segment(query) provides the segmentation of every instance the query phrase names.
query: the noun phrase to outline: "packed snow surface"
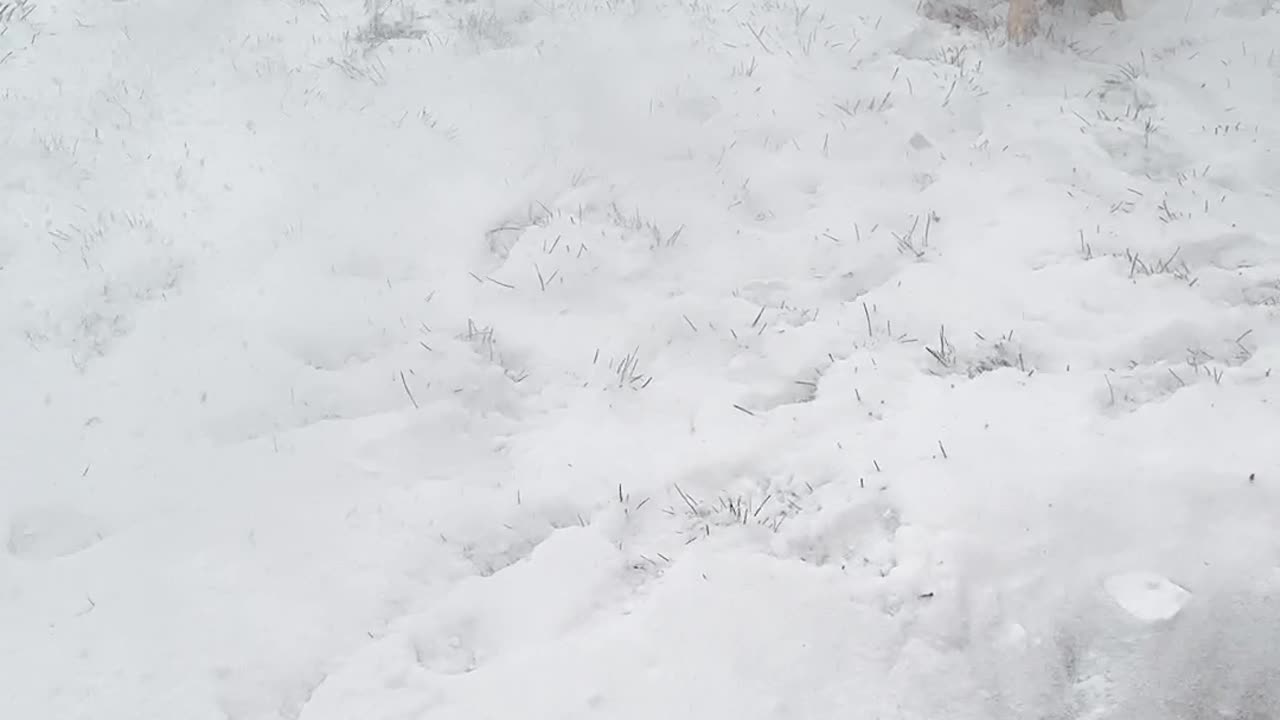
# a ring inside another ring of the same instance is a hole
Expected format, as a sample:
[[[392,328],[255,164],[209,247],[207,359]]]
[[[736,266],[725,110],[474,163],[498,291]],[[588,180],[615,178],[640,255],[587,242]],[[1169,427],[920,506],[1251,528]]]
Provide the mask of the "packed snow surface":
[[[890,0],[0,0],[0,717],[29,720],[703,720],[1280,717],[1280,7],[1275,0],[1128,0],[1125,22],[1075,1],[1044,13],[1042,36],[1025,48],[1006,45],[1000,3]]]

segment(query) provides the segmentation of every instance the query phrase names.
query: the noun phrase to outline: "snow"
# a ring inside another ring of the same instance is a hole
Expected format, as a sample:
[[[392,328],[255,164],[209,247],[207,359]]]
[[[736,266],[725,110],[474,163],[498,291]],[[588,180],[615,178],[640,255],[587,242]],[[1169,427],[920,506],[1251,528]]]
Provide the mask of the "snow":
[[[1190,599],[1190,592],[1158,574],[1143,572],[1132,572],[1117,575],[1107,579],[1103,585],[1114,601],[1136,619],[1146,622],[1167,621],[1176,616]]]
[[[1128,718],[1280,716],[1279,526],[1280,306],[1280,11],[1267,0],[1128,1],[1126,22],[1070,2],[1042,18],[1052,32],[1023,49],[1005,46],[999,4],[818,1],[567,0],[203,2],[0,1],[0,690],[0,717],[112,720],[480,720],[503,718]]]

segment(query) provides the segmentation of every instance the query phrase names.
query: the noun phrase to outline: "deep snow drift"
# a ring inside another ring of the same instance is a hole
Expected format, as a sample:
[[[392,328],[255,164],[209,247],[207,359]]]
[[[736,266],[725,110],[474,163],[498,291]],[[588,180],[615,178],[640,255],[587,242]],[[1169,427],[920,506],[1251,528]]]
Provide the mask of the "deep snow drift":
[[[880,718],[1271,718],[1280,716],[1280,442],[1280,197],[1280,10],[1272,0],[1129,1],[1126,23],[1073,2],[1045,18],[1052,32],[1025,49],[1005,47],[1000,6],[892,0],[725,1],[231,2],[0,0],[0,718],[370,720]]]

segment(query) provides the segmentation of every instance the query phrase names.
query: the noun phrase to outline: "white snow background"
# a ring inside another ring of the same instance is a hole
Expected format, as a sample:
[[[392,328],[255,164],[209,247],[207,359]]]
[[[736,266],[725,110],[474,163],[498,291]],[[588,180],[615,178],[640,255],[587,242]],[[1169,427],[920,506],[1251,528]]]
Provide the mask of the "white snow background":
[[[307,0],[0,0],[0,718],[18,720],[650,720],[1280,717],[1280,8],[1274,0],[1128,0],[1125,22],[1075,1],[1044,15],[1045,35],[1024,49],[1003,42],[1002,5],[886,0]]]

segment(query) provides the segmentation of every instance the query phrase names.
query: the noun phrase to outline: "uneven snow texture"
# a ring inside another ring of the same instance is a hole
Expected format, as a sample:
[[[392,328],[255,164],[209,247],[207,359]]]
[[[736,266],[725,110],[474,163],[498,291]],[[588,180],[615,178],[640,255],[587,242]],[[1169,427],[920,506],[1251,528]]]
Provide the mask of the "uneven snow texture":
[[[1280,7],[1272,0],[1127,0],[1127,22],[1074,1],[1044,14],[1044,35],[1025,49],[1004,45],[1001,4],[884,0],[228,0],[0,0],[0,717],[111,720],[460,720],[908,718],[1280,718],[1280,373]],[[1182,589],[1176,608],[1144,613],[1114,577]]]

